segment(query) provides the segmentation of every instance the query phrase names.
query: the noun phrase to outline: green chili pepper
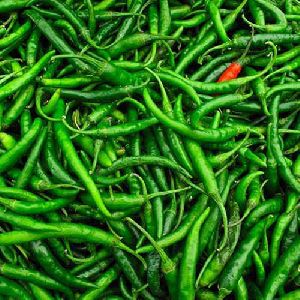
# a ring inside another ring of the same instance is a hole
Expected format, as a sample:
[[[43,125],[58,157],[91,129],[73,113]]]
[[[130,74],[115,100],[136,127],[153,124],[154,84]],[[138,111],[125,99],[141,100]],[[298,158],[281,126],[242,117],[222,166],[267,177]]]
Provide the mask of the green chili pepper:
[[[9,278],[27,281],[41,286],[48,289],[52,289],[56,291],[60,291],[66,294],[70,300],[74,296],[71,290],[62,284],[56,281],[44,274],[34,270],[22,268],[22,267],[6,263],[3,264],[1,264],[0,271],[1,274]]]
[[[14,93],[21,88],[28,84],[32,82],[35,78],[49,62],[51,58],[54,54],[54,51],[50,51],[50,52],[46,54],[33,66],[26,72],[24,74],[17,78],[11,81],[0,88],[0,100],[2,101]]]
[[[276,262],[268,276],[266,280],[264,285],[263,294],[265,299],[273,299],[276,295],[279,289],[285,282],[292,268],[298,264],[299,260],[299,255],[300,239],[296,238],[295,240]]]
[[[236,286],[245,267],[245,265],[248,259],[252,254],[260,239],[263,233],[264,229],[267,224],[267,219],[263,219],[256,224],[248,233],[245,238],[241,243],[236,251],[229,261],[226,265],[222,273],[219,282],[220,286],[219,287],[221,297],[224,297],[232,292]]]
[[[178,297],[181,299],[193,299],[195,296],[195,291],[196,267],[198,255],[197,251],[197,247],[199,238],[199,231],[201,226],[209,214],[210,209],[208,207],[195,222],[192,227],[187,237],[186,243],[184,248],[182,260],[180,264],[179,278]]]
[[[56,122],[54,126],[54,130],[56,138],[57,138],[58,142],[63,149],[66,159],[69,160],[70,165],[74,168],[74,170],[84,183],[92,196],[96,204],[104,215],[104,216],[108,217],[111,215],[104,205],[99,192],[95,184],[85,168],[78,157],[74,147],[66,130],[62,122]],[[56,113],[54,116],[58,118],[62,117],[64,113],[64,105],[63,100],[57,103],[58,105]]]

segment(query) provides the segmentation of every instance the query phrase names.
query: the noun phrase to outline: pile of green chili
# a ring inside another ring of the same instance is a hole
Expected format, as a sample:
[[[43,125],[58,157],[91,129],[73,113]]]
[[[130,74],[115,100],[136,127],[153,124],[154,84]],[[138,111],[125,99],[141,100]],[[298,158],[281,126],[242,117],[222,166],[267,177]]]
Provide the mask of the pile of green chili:
[[[7,0],[0,0],[0,299],[43,300],[73,299],[92,300],[168,299],[173,300],[245,300],[300,299],[300,151],[300,0]]]

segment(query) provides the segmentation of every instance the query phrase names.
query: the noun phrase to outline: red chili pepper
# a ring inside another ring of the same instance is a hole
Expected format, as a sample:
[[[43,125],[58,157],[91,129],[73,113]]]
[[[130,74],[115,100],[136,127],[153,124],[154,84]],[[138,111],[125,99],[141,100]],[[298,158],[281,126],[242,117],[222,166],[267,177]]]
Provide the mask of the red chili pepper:
[[[237,78],[242,69],[242,65],[238,62],[234,62],[230,64],[226,70],[222,73],[217,82],[222,82],[231,80]]]
[[[246,58],[247,53],[249,52],[252,41],[252,39],[251,39],[248,44],[244,52],[240,58],[239,57],[238,61],[232,62],[221,75],[217,81],[218,82],[222,82],[231,80],[237,78],[240,73],[241,72],[244,65],[248,63],[249,59]]]

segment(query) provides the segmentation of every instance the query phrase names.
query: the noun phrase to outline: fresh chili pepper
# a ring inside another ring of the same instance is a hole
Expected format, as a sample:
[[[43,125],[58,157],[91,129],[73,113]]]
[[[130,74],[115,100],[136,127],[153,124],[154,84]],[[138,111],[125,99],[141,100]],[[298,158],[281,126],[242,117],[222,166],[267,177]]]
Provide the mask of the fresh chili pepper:
[[[0,294],[6,296],[11,297],[15,297],[24,300],[32,300],[32,299],[31,295],[27,292],[25,288],[24,288],[20,285],[2,276],[0,278]]]
[[[76,145],[89,155],[91,157],[93,157],[95,152],[95,144],[92,138],[88,136],[84,135],[79,135],[74,138],[74,144]],[[112,165],[112,161],[104,151],[100,151],[98,157],[98,162],[101,166],[108,167]],[[94,180],[97,180],[97,177],[94,177]]]
[[[173,38],[171,37],[160,35],[148,34],[144,33],[140,33],[138,34],[134,34],[127,37],[125,37],[116,43],[115,43],[107,49],[106,50],[111,58],[113,59],[118,57],[127,51],[133,50],[137,48],[139,48],[156,41],[163,40],[168,40]]]
[[[226,263],[230,257],[233,253],[238,241],[240,233],[240,229],[241,225],[237,224],[238,225],[232,226],[229,229],[228,240],[225,247],[220,251],[213,255],[213,258],[209,257],[207,261],[208,263],[204,266],[199,275],[195,284],[200,287],[204,287],[209,285],[214,282],[214,281],[220,274]],[[229,220],[230,223],[236,223],[239,217],[239,209],[236,203],[233,202],[229,204],[232,206],[232,214]]]
[[[5,150],[9,150],[13,148],[16,144],[17,143],[14,137],[10,135],[3,132],[1,133],[0,134],[0,139],[2,146]]]
[[[175,243],[180,240],[181,240],[185,237],[197,218],[205,209],[203,205],[202,199],[199,199],[189,212],[188,216],[185,218],[180,227],[179,227],[174,231],[173,232],[166,235],[157,241],[157,243],[161,248],[167,247]],[[149,245],[150,246],[144,246],[138,249],[137,248],[137,253],[147,253],[153,250],[153,247]]]
[[[264,10],[268,10],[268,13],[272,14],[274,19],[275,19],[276,23],[271,25],[261,24],[255,24],[251,22],[250,22],[244,18],[248,24],[249,24],[254,28],[256,28],[262,31],[276,33],[285,32],[286,30],[287,24],[287,20],[285,14],[275,5],[274,4],[264,0],[255,0],[256,4]]]
[[[294,59],[299,55],[300,51],[300,46],[296,46],[283,53],[278,55],[274,63],[275,66],[279,65],[284,64],[289,61],[289,60]],[[251,65],[256,66],[263,66],[267,65],[268,61],[268,59],[264,57],[260,57],[256,59],[252,61],[251,60]]]
[[[110,266],[113,260],[110,258],[107,259],[100,262],[99,262],[89,269],[88,269],[85,271],[78,274],[77,277],[85,279],[89,279],[92,280],[101,272],[108,268],[108,266]]]
[[[194,171],[190,160],[187,153],[186,152],[183,145],[180,142],[179,137],[173,131],[168,128],[166,128],[166,135],[167,133],[169,143],[177,159],[190,173],[194,173]],[[164,87],[160,79],[162,77],[158,77],[154,74],[153,74],[156,78],[158,81],[163,98],[163,104],[165,112],[171,117],[173,117],[173,114],[171,105]],[[201,102],[199,101],[198,96],[194,99],[198,99],[195,101],[197,104]],[[180,102],[181,102],[181,97],[180,97],[176,100]],[[163,75],[162,79],[164,80],[165,78]]]
[[[55,258],[51,252],[43,242],[39,241],[31,242],[31,248],[37,260],[44,270],[46,272],[55,279],[60,282],[64,282],[67,286],[74,287],[85,288],[92,287],[95,285],[80,279],[79,279],[68,273],[59,263]]]
[[[195,289],[196,269],[198,254],[197,248],[199,237],[199,231],[201,226],[209,214],[210,209],[208,207],[195,222],[192,227],[187,237],[186,243],[184,248],[182,260],[180,264],[179,279],[179,293],[178,297],[181,299],[193,299],[195,296]]]
[[[274,75],[286,72],[290,72],[298,68],[299,68],[300,64],[300,60],[299,56],[293,60],[286,64],[282,67],[280,68],[268,75],[268,77],[274,76]]]
[[[279,213],[281,211],[282,207],[282,199],[278,198],[273,198],[275,199],[270,199],[265,201],[260,204],[254,209],[253,210],[246,219],[244,223],[244,228],[249,228],[253,226],[258,220],[266,215]]]
[[[279,289],[285,282],[292,268],[298,264],[299,260],[299,253],[300,253],[299,249],[300,239],[296,238],[295,240],[276,262],[268,276],[266,280],[264,285],[263,292],[264,298],[268,300],[273,299],[276,295]]]
[[[136,132],[141,131],[158,123],[157,119],[153,118],[148,118],[143,120],[131,123],[127,123],[120,125],[116,125],[112,127],[108,128],[100,128],[88,130],[78,130],[74,128],[67,124],[67,123],[64,119],[63,121],[67,128],[75,133],[84,134],[102,137],[113,137],[122,136]]]
[[[172,24],[178,27],[181,26],[185,28],[192,28],[200,25],[206,21],[207,21],[207,14],[205,13],[198,13],[200,14],[195,14],[195,15],[188,19],[182,20],[176,20],[172,22]]]
[[[139,299],[178,298],[220,299],[225,298],[250,299],[281,298],[299,286],[298,261],[284,255],[297,243],[299,226],[298,204],[299,154],[299,114],[297,61],[299,56],[299,11],[295,0],[278,3],[261,0],[239,1],[235,0],[189,1],[183,4],[175,1],[111,0],[94,1],[20,0],[15,2],[0,0],[0,11],[3,15],[0,26],[0,101],[0,181],[0,251],[4,277],[12,280],[12,291],[8,294],[8,286],[0,290],[0,298],[22,298],[23,289],[33,299]],[[38,255],[32,248],[33,243],[39,245]]]
[[[104,169],[98,173],[101,175],[107,175],[115,172],[123,168],[147,164],[148,165],[153,165],[153,164],[164,167],[167,167],[184,175],[188,177],[190,177],[189,173],[184,169],[177,164],[168,160],[168,159],[161,157],[154,156],[148,155],[143,155],[145,156],[135,157],[130,157],[122,158],[113,163],[109,168]]]
[[[36,29],[32,32],[27,44],[27,54],[26,58],[28,66],[32,66],[36,63],[38,54],[38,47],[40,39],[40,32]]]
[[[37,138],[36,143],[32,149],[31,153],[30,153],[22,171],[18,177],[16,181],[15,186],[17,188],[25,188],[27,185],[32,174],[33,174],[35,166],[42,149],[46,136],[46,130],[44,127],[39,137]]]
[[[17,119],[22,113],[27,105],[28,105],[32,98],[34,93],[34,87],[33,85],[29,85],[25,87],[24,87],[16,98],[13,104],[6,110],[4,115],[3,117],[3,121],[2,125],[4,129],[5,128],[9,127],[12,123],[16,121]]]
[[[30,21],[28,21],[21,26],[14,32],[1,39],[0,40],[0,49],[3,49],[16,42],[20,37],[28,34],[32,27],[32,25]]]
[[[50,52],[46,54],[30,69],[22,75],[19,77],[11,81],[0,88],[0,100],[2,101],[6,98],[14,93],[21,88],[33,81],[35,78],[49,62],[51,58],[54,54],[54,51],[50,51]]]
[[[141,288],[143,285],[135,269],[132,264],[129,260],[125,253],[121,250],[114,247],[113,252],[114,256],[122,272],[135,288]],[[141,293],[144,299],[156,299],[146,290],[142,290]]]
[[[259,255],[255,250],[253,253],[253,262],[255,266],[256,272],[257,281],[259,285],[262,285],[265,279],[265,273],[266,273],[264,265]]]
[[[53,127],[51,123],[48,126],[47,136],[45,145],[44,150],[44,157],[47,165],[47,169],[49,170],[52,175],[54,179],[61,183],[68,183],[73,185],[77,183],[76,182],[66,171],[59,161],[57,157],[54,141]]]
[[[297,299],[298,296],[299,298],[300,293],[299,289],[296,289],[296,290],[289,292],[286,294],[281,296],[280,299],[285,300],[290,300]]]
[[[23,201],[34,202],[43,201],[41,197],[26,190],[20,189],[18,189],[14,187],[1,187],[0,194],[1,196],[6,198],[10,198]]]
[[[270,246],[270,261],[271,265],[274,265],[279,255],[280,244],[285,231],[289,225],[293,218],[295,213],[294,210],[296,205],[298,201],[298,197],[296,193],[289,193],[287,197],[287,204],[285,212],[280,216],[276,222],[272,235]]]
[[[214,44],[217,38],[217,34],[212,30],[209,30],[205,36],[207,37],[200,42],[202,43],[199,43],[190,49],[190,50],[187,54],[178,64],[176,68],[176,72],[179,73],[183,73],[186,68],[192,63],[194,59],[198,57],[208,49]],[[234,11],[225,18],[224,23],[223,23],[226,30],[230,29],[236,20],[237,17],[240,12],[247,1],[243,1],[236,9],[235,11]]]
[[[116,38],[114,42],[117,42],[131,32],[134,25],[134,21],[136,20],[136,16],[132,16],[124,20],[122,24],[119,28]],[[133,0],[129,8],[129,12],[133,14],[138,13],[140,12],[145,2],[146,1],[140,0],[135,0],[134,2]]]
[[[81,295],[80,299],[84,300],[88,300],[97,299],[108,287],[112,282],[118,278],[119,272],[119,268],[116,266],[114,266],[109,269],[96,280],[96,284],[98,287],[94,289],[88,291],[82,295]]]
[[[63,199],[56,199],[49,202],[38,202],[30,203],[18,201],[1,197],[0,199],[0,203],[14,212],[21,214],[19,215],[41,214],[42,214],[57,210],[66,206],[70,203],[71,200],[62,198]]]
[[[28,131],[20,141],[11,149],[2,155],[0,157],[0,162],[1,166],[0,168],[0,172],[3,172],[9,169],[15,165],[21,157],[25,155],[26,151],[30,148],[32,144],[35,140],[38,134],[42,127],[42,123],[40,119],[36,118]]]
[[[196,140],[209,141],[216,141],[221,142],[230,138],[240,133],[245,132],[245,128],[229,127],[225,127],[221,129],[215,130],[211,129],[203,131],[197,130],[193,130],[189,127],[179,122],[174,120],[163,114],[155,104],[151,98],[147,90],[144,90],[144,98],[146,104],[152,112],[165,126],[169,127],[180,134],[185,136]]]
[[[147,263],[148,267],[147,272],[147,282],[149,286],[149,288],[151,292],[154,296],[159,296],[163,293],[161,289],[160,274],[160,267],[161,261],[160,256],[156,253],[152,252],[154,253],[149,253],[147,256]]]
[[[165,278],[167,282],[168,288],[172,298],[176,298],[177,288],[176,283],[177,279],[177,275],[178,271],[174,262],[170,259],[166,253],[156,241],[151,237],[147,231],[146,231],[138,224],[131,219],[126,219],[132,224],[138,228],[147,238],[158,253],[161,259],[162,266],[162,270],[165,276]],[[205,218],[204,215],[203,218]]]
[[[192,80],[200,80],[202,79],[210,73],[218,66],[224,64],[222,63],[227,63],[233,59],[237,58],[240,54],[240,52],[238,51],[231,51],[227,53],[226,53],[223,55],[215,58],[210,61],[204,65],[199,68],[190,78]]]
[[[54,126],[54,131],[58,142],[63,149],[65,154],[66,159],[69,160],[70,165],[75,169],[73,169],[84,183],[91,194],[96,204],[104,215],[104,216],[109,217],[110,215],[109,211],[108,211],[103,203],[99,192],[95,184],[78,157],[74,147],[66,130],[62,122],[57,122]],[[64,105],[63,100],[57,103],[58,105],[56,113],[54,116],[58,118],[62,117],[64,113]]]
[[[233,95],[232,94],[228,95],[219,97],[216,98],[211,101],[205,103],[192,113],[191,118],[191,123],[195,128],[199,127],[197,125],[202,118],[211,111],[213,111],[219,108],[228,107],[229,107],[236,104],[246,100],[250,97],[252,96],[252,94],[244,95],[238,95],[240,94]]]
[[[207,1],[206,5],[207,11],[213,23],[215,29],[217,33],[219,38],[225,43],[229,41],[230,40],[227,34],[224,26],[221,19],[220,13],[218,7],[215,2],[216,1]]]
[[[52,300],[54,299],[50,293],[45,289],[42,288],[38,286],[33,284],[29,284],[31,291],[34,297],[37,298],[47,300]]]
[[[35,284],[39,285],[44,288],[51,289],[65,293],[68,297],[70,300],[74,296],[71,290],[62,284],[45,275],[44,274],[34,270],[30,269],[26,269],[19,266],[6,263],[2,264],[1,263],[0,273],[8,278],[21,280],[28,281]]]
[[[257,177],[263,174],[264,173],[260,171],[256,171],[245,176],[239,183],[236,190],[235,195],[235,199],[239,206],[240,206],[241,210],[244,210],[246,205],[246,197],[247,189],[250,185],[253,180]]]
[[[270,111],[271,115],[270,135],[271,141],[272,139],[271,147],[274,157],[278,165],[278,169],[281,176],[289,186],[291,186],[296,191],[300,192],[300,185],[299,183],[292,173],[291,169],[287,165],[286,161],[284,158],[280,145],[278,133],[278,109],[280,101],[280,94],[274,98]],[[267,98],[274,93],[278,91],[285,90],[290,87],[290,84],[284,84],[279,88],[275,88],[268,90],[266,98]]]
[[[248,233],[243,241],[242,241],[237,250],[226,265],[222,273],[219,281],[220,285],[219,288],[220,292],[220,296],[223,297],[229,294],[233,291],[236,286],[245,267],[245,265],[248,259],[252,254],[260,239],[263,233],[264,229],[267,224],[268,219],[263,219],[254,226]]]
[[[254,20],[256,24],[261,25],[259,26],[265,25],[265,13],[264,11],[258,4],[255,0],[250,0],[248,3],[249,8]]]

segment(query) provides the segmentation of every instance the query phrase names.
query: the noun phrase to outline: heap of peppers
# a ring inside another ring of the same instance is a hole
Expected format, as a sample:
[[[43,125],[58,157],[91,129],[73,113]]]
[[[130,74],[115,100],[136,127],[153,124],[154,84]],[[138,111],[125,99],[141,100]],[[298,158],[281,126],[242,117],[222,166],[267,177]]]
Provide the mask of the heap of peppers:
[[[41,300],[69,299],[92,300],[168,299],[173,300],[245,300],[300,299],[300,222],[299,213],[300,183],[300,2],[295,0],[5,0],[0,1],[0,299]]]

